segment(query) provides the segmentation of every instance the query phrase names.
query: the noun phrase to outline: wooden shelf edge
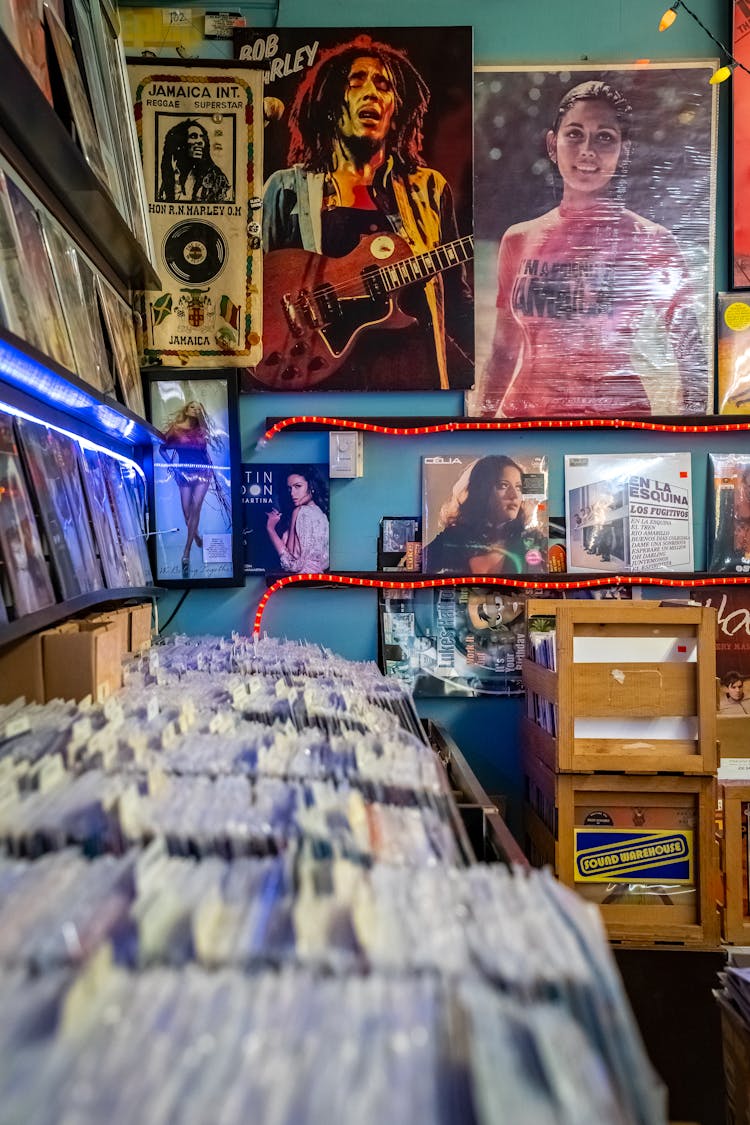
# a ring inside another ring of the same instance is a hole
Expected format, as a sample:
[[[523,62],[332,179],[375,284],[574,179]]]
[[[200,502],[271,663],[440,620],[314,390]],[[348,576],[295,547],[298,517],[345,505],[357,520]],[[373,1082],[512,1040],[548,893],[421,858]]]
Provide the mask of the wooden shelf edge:
[[[87,593],[27,615],[7,624],[0,625],[0,648],[21,640],[35,632],[52,626],[84,610],[112,602],[124,602],[130,600],[142,600],[157,598],[166,592],[161,586],[143,587],[107,588]]]

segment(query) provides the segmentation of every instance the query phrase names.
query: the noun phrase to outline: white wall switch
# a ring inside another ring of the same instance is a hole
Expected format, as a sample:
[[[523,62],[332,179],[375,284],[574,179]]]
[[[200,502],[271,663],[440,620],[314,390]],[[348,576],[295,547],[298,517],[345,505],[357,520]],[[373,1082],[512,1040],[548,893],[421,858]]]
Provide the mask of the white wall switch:
[[[363,433],[358,431],[331,431],[329,435],[329,478],[354,478],[363,476]]]

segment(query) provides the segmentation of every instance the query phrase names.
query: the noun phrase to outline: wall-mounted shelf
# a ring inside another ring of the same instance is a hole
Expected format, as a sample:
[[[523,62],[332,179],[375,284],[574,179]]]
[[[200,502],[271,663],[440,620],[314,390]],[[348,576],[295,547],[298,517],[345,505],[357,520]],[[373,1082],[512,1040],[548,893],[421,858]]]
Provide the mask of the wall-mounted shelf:
[[[335,429],[351,429],[391,436],[424,436],[441,433],[493,432],[553,430],[596,430],[605,429],[688,434],[750,432],[750,413],[746,419],[737,415],[666,416],[646,416],[638,418],[490,419],[448,416],[421,417],[407,416],[367,416],[342,418],[322,415],[302,415],[287,417],[267,417],[264,438],[268,441],[281,432],[324,431]]]
[[[103,589],[87,593],[27,615],[7,624],[0,625],[0,648],[18,641],[40,630],[48,628],[82,611],[114,602],[141,601],[160,597],[166,591],[159,586]]]
[[[0,71],[3,77],[0,93],[0,130],[3,134],[1,147],[5,156],[15,166],[44,204],[97,263],[103,260],[116,277],[132,288],[161,289],[158,275],[116,207],[107,188],[100,182],[4,34],[0,31]]]
[[[0,328],[0,401],[7,385],[25,393],[70,417],[106,434],[132,445],[150,444],[153,440],[163,440],[163,435],[146,421],[115,400],[107,397],[80,378],[34,347],[5,329]]]

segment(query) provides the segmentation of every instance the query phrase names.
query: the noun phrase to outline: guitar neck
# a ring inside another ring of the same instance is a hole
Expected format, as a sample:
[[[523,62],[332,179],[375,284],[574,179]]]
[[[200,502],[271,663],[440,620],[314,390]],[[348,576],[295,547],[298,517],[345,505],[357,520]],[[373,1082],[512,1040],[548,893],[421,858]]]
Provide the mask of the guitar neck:
[[[473,254],[473,236],[466,236],[426,251],[410,256],[392,264],[367,272],[366,282],[372,296],[378,297],[388,294],[417,282],[423,282],[444,271],[470,260]]]

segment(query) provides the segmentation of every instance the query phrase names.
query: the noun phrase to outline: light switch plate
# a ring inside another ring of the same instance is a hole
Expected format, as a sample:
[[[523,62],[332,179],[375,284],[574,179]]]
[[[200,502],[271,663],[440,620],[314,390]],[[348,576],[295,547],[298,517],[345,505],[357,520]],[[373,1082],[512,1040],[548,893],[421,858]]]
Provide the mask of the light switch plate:
[[[331,431],[329,435],[329,478],[354,478],[363,476],[363,434],[358,431]]]

